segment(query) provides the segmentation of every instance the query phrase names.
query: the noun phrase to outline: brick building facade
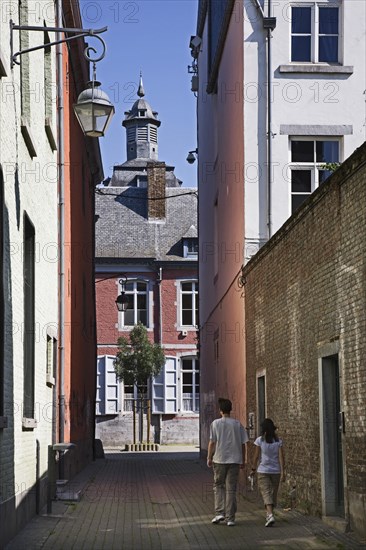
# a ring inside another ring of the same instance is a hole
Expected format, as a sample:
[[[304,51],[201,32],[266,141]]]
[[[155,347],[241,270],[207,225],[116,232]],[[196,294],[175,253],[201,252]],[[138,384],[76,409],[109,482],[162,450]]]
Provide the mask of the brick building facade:
[[[365,366],[366,294],[365,264],[366,188],[366,145],[363,145],[317,190],[244,268],[244,278],[248,412],[253,436],[258,435],[259,423],[264,415],[273,418],[285,442],[287,455],[287,489],[296,487],[298,504],[315,514],[338,519],[365,537],[366,495],[365,459],[366,455],[366,370]]]

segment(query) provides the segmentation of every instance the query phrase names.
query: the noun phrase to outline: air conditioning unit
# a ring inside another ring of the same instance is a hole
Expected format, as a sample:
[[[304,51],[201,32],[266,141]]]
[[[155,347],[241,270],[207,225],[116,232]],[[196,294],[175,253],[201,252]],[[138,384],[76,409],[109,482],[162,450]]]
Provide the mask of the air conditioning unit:
[[[186,337],[188,335],[188,331],[186,330],[182,330],[181,333],[182,336]]]

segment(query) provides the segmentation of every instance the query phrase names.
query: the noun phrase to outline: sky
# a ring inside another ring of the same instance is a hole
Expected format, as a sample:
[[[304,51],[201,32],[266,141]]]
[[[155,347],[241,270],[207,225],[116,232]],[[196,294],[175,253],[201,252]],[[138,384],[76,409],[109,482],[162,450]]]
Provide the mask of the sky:
[[[113,165],[122,163],[126,161],[125,129],[122,125],[125,111],[129,110],[137,98],[136,94],[141,70],[145,92],[145,98],[157,113],[161,124],[158,130],[159,160],[176,167],[175,174],[183,182],[182,186],[195,187],[197,183],[197,163],[189,165],[186,160],[188,152],[196,148],[196,99],[190,90],[191,76],[186,69],[192,60],[189,47],[190,36],[195,34],[197,15],[197,0],[80,0],[80,5],[84,28],[100,28],[107,25],[109,30],[102,35],[107,45],[106,57],[96,64],[97,78],[102,83],[101,88],[107,94],[117,110],[104,137],[99,140],[101,148],[105,178],[112,175]],[[88,39],[89,45],[98,48],[97,40]]]

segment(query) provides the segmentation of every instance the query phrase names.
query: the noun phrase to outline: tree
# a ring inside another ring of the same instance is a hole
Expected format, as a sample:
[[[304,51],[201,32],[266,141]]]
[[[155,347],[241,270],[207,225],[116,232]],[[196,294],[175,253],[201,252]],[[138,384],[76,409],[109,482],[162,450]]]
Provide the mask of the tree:
[[[135,385],[142,399],[143,389],[148,379],[153,376],[157,376],[165,363],[165,356],[163,350],[159,344],[154,344],[149,341],[146,327],[140,321],[131,331],[129,335],[129,339],[121,336],[118,340],[118,352],[114,361],[114,366],[117,378],[122,381],[127,385]]]

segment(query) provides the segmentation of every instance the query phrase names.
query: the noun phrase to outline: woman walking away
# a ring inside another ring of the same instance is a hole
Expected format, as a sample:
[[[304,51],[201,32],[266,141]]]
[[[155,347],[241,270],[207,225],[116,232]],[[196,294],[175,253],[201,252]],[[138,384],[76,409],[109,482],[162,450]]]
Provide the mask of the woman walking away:
[[[264,503],[267,512],[265,526],[268,527],[273,525],[275,521],[273,510],[277,503],[277,496],[280,480],[285,481],[285,473],[284,469],[285,465],[284,455],[282,446],[283,444],[282,440],[277,437],[276,432],[276,427],[271,419],[267,418],[261,423],[261,436],[254,441],[255,449],[252,472],[252,476],[257,470],[258,476],[258,484]],[[256,470],[256,468],[259,460],[259,465]]]

